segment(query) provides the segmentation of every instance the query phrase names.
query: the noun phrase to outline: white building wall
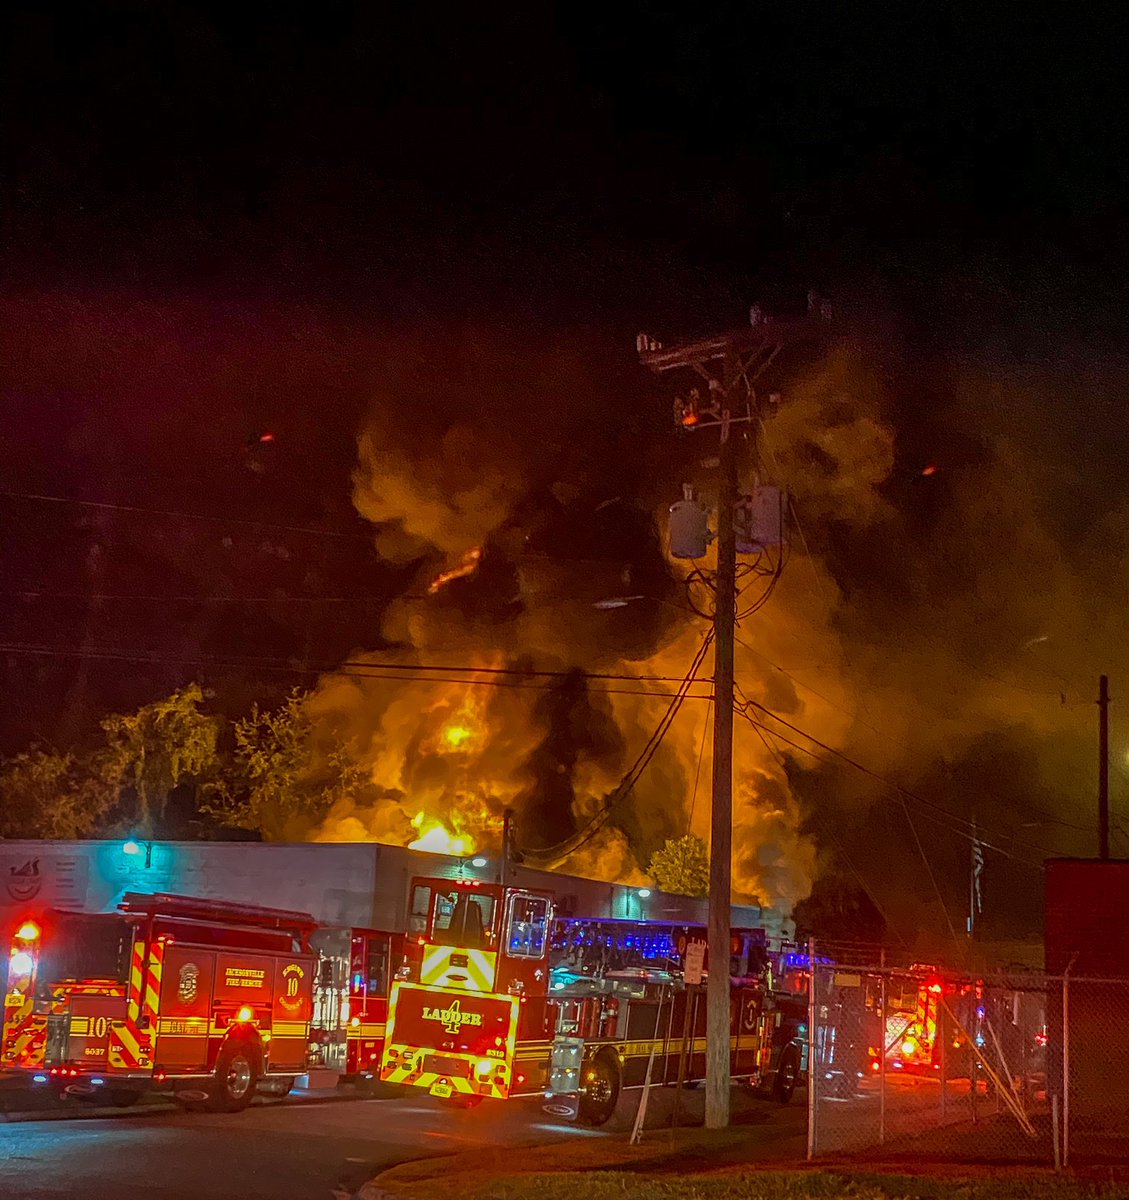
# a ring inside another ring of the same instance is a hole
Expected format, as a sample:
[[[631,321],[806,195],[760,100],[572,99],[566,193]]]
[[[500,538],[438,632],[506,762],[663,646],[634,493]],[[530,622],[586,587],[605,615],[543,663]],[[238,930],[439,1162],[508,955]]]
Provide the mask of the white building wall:
[[[9,841],[0,841],[0,922],[26,905],[96,912],[113,910],[126,891],[169,893],[308,912],[324,925],[404,929],[409,879],[414,875],[466,876],[497,880],[497,863],[477,870],[461,859],[370,843],[155,842],[136,855],[125,854],[122,841]],[[558,909],[569,915],[705,924],[706,902],[654,892],[641,898],[636,888],[517,867],[510,870],[509,883],[550,890],[558,897]],[[790,924],[775,910],[734,906],[733,926],[764,929],[772,939],[788,933]]]

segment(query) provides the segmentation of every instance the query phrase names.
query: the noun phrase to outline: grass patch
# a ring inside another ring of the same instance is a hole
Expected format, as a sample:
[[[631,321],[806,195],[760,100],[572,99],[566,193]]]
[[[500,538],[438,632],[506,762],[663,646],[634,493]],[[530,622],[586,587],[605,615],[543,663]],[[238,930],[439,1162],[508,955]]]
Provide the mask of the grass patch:
[[[1003,1175],[993,1178],[966,1179],[957,1177],[939,1178],[899,1175],[825,1173],[813,1171],[758,1171],[699,1176],[692,1175],[642,1176],[631,1172],[609,1171],[578,1174],[532,1175],[482,1182],[475,1192],[478,1200],[1098,1200],[1129,1200],[1129,1185],[1093,1184],[1071,1179]]]

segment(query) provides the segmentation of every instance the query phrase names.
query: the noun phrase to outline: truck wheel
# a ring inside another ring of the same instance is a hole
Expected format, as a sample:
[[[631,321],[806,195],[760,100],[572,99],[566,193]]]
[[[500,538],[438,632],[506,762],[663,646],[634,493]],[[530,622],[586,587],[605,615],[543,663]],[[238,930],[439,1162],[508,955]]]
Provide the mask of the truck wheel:
[[[792,1099],[795,1089],[798,1072],[798,1064],[794,1055],[790,1054],[785,1056],[778,1069],[773,1088],[773,1096],[782,1105],[787,1105]]]
[[[601,1126],[610,1119],[616,1107],[621,1087],[620,1073],[618,1063],[607,1055],[602,1053],[582,1068],[583,1084],[579,1101],[579,1119],[589,1126]]]
[[[258,1075],[258,1058],[255,1048],[248,1040],[229,1041],[221,1050],[215,1068],[214,1081],[210,1090],[209,1108],[215,1111],[235,1112],[244,1109],[251,1101],[255,1093]]]

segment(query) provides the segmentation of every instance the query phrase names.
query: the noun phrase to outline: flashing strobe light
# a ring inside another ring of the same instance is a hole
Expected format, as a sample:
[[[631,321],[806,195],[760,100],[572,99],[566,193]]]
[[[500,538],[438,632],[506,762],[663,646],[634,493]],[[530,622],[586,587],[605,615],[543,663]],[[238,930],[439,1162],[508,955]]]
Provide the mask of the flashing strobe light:
[[[11,953],[9,964],[9,970],[10,978],[14,980],[21,977],[28,977],[32,974],[34,967],[34,960],[32,955],[26,951],[21,950]]]
[[[913,1057],[917,1050],[917,1045],[915,1041],[908,1038],[901,1043],[901,1051],[905,1057]]]
[[[15,935],[16,939],[23,941],[33,941],[38,939],[40,935],[40,928],[34,921],[25,921],[19,928]]]
[[[142,854],[142,846],[136,840],[130,839],[125,842],[122,848],[124,853],[131,856],[136,856]]]
[[[236,1021],[243,1023],[250,1022],[254,1016],[254,1012],[251,1007],[244,1005],[238,1011],[236,1015]]]
[[[495,1060],[489,1059],[480,1059],[477,1063],[477,1071],[480,1077],[486,1078],[490,1075],[496,1065]]]

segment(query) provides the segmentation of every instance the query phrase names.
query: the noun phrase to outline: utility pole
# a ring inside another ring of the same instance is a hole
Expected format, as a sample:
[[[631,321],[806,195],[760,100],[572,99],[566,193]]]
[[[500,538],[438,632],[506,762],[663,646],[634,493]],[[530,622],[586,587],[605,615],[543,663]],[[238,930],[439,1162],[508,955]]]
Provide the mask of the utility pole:
[[[1110,856],[1109,781],[1109,716],[1108,712],[1110,701],[1108,676],[1102,674],[1099,681],[1099,697],[1097,702],[1099,709],[1099,779],[1098,802],[1099,834],[1099,859],[1108,860]]]
[[[509,881],[513,852],[513,838],[514,810],[508,807],[503,810],[503,835],[499,875],[500,884],[505,887]]]
[[[697,386],[674,402],[675,421],[685,429],[718,428],[720,437],[714,627],[714,723],[709,880],[705,1127],[718,1129],[729,1125],[731,1077],[731,983],[730,979],[734,674],[734,647],[736,616],[736,536],[735,513],[739,492],[740,465],[736,438],[741,435],[754,444],[757,420],[755,382],[770,368],[786,345],[812,338],[815,328],[830,315],[811,295],[806,318],[776,322],[765,320],[759,308],[750,310],[750,327],[696,341],[677,343],[668,348],[643,333],[636,342],[641,364],[661,375],[672,370],[691,370],[707,385],[704,397]]]

